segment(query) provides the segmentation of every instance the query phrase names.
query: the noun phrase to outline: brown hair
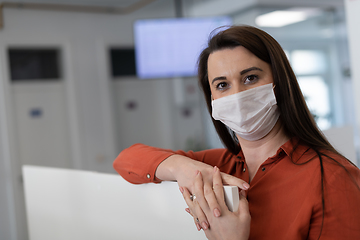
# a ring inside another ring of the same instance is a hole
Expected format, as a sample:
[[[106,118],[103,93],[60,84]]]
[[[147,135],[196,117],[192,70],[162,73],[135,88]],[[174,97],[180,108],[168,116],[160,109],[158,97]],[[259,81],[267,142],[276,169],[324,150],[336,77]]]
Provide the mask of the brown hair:
[[[297,81],[296,77],[282,48],[277,41],[264,31],[250,26],[234,26],[218,33],[209,39],[208,43],[208,47],[203,50],[199,58],[198,65],[198,72],[199,82],[204,93],[210,115],[212,114],[211,99],[211,93],[208,78],[207,64],[209,55],[215,51],[227,48],[234,48],[241,45],[251,52],[261,60],[270,64],[275,87],[274,90],[278,107],[280,111],[280,117],[286,134],[290,137],[298,137],[302,143],[306,144],[314,150],[319,159],[320,165],[322,201],[322,223],[319,238],[320,238],[324,222],[325,206],[324,187],[324,173],[323,156],[334,161],[347,172],[352,181],[356,184],[357,187],[360,191],[360,187],[345,167],[335,159],[324,154],[322,150],[328,150],[340,155],[327,140],[318,128],[307,106]],[[213,123],[219,136],[224,144],[230,152],[236,155],[240,151],[241,147],[234,132],[230,130],[221,122],[212,118]]]
[[[318,129],[316,124],[306,104],[295,75],[282,48],[276,40],[264,31],[250,26],[233,26],[216,34],[209,39],[207,48],[204,49],[200,55],[198,63],[198,72],[199,82],[204,93],[210,115],[212,114],[211,99],[211,93],[208,78],[207,64],[209,55],[215,51],[227,48],[234,48],[241,45],[251,52],[260,59],[270,65],[272,72],[275,88],[274,89],[279,110],[280,110],[280,118],[283,124],[286,134],[291,137],[296,136],[302,141],[315,149],[326,149],[337,153],[337,152]],[[234,133],[230,130],[221,122],[212,118],[213,123],[220,138],[229,151],[236,155],[240,150],[240,146]]]

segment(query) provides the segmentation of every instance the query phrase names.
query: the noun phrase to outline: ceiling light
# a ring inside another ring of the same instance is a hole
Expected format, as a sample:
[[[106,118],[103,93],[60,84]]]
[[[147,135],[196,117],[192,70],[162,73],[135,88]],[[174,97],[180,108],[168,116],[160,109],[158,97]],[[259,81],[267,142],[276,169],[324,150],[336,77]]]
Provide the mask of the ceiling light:
[[[280,27],[299,22],[303,21],[309,18],[314,16],[319,15],[320,11],[319,9],[311,8],[292,8],[292,9],[277,11],[272,12],[258,16],[255,20],[255,22],[258,26],[263,27]]]

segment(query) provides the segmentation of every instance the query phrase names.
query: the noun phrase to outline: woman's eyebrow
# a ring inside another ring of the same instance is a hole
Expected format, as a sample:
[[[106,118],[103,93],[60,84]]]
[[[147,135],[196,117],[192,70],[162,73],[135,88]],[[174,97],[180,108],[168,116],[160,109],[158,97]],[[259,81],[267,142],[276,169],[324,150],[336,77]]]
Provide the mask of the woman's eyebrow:
[[[220,80],[226,80],[226,77],[224,76],[219,76],[221,77],[215,77],[212,81],[212,85],[215,81]]]
[[[241,75],[243,75],[251,71],[257,70],[262,71],[263,71],[263,70],[257,67],[251,67],[246,69],[245,69],[240,72]]]

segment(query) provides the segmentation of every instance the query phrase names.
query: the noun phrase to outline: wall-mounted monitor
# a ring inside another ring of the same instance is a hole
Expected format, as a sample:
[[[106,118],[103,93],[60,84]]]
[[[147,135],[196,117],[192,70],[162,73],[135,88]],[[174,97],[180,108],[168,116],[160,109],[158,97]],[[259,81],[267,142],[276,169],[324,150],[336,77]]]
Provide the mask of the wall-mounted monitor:
[[[167,78],[195,76],[197,71],[196,64],[200,53],[205,47],[210,34],[215,29],[222,26],[229,26],[233,23],[230,17],[212,17],[210,18],[183,18],[161,19],[155,19],[137,20],[134,25],[135,52],[136,62],[137,76],[144,79],[151,78]]]

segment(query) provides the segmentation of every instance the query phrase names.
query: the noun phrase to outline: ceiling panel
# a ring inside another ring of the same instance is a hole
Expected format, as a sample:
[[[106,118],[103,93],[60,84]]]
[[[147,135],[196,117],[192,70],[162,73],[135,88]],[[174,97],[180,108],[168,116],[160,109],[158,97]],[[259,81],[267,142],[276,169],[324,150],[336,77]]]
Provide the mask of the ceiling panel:
[[[344,5],[343,0],[226,0],[226,2],[222,0],[182,0],[182,5],[187,6],[186,11],[188,16],[221,15],[233,14],[241,11],[251,6],[259,6],[264,5],[268,6],[281,7],[298,6],[296,7],[306,6],[310,7],[311,6],[324,7]],[[137,3],[142,2],[147,0],[9,0],[0,2],[21,3],[36,3],[59,4],[74,5],[97,6],[125,8]],[[167,0],[170,1],[175,2],[178,0]],[[159,2],[159,0],[154,0],[155,2]]]
[[[89,5],[104,6],[125,7],[141,1],[142,0],[6,0],[8,1],[3,1],[1,2],[21,3],[37,3],[58,4],[63,4],[82,5]]]

